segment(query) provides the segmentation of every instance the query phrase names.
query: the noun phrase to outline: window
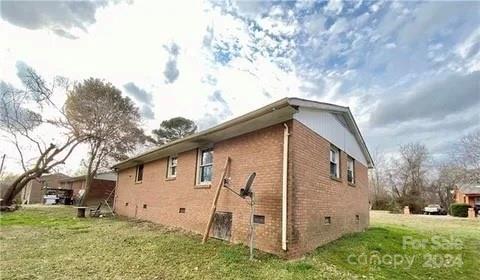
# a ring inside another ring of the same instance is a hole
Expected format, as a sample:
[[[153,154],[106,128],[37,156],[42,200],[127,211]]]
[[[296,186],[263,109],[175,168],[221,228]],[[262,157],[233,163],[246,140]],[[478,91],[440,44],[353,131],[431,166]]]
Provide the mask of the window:
[[[179,208],[179,213],[185,213],[186,211],[186,209],[184,208]]]
[[[128,202],[127,203],[126,201],[125,206],[128,206]]]
[[[198,177],[197,175],[198,180],[198,184],[208,184],[210,183],[212,179],[213,159],[213,149],[209,148],[210,149],[203,149],[199,150]]]
[[[136,173],[135,181],[138,182],[142,182],[143,178],[143,174],[144,166],[145,165],[141,164],[137,166]]]
[[[170,156],[168,160],[167,175],[168,178],[175,178],[176,176],[177,160],[177,156]]]
[[[265,216],[261,215],[254,215],[253,220],[255,224],[265,224]]]
[[[349,156],[347,160],[347,179],[349,183],[354,184],[355,184],[355,170],[354,172],[355,166],[355,160],[351,157]]]
[[[331,177],[336,178],[340,178],[340,170],[339,149],[334,146],[331,146],[330,153],[330,173]]]
[[[332,217],[328,216],[324,218],[324,224],[326,225],[330,225],[331,223],[331,218]]]
[[[358,224],[360,221],[360,216],[359,215],[355,215],[355,219]]]
[[[147,209],[147,204],[143,204],[143,208],[146,209]]]

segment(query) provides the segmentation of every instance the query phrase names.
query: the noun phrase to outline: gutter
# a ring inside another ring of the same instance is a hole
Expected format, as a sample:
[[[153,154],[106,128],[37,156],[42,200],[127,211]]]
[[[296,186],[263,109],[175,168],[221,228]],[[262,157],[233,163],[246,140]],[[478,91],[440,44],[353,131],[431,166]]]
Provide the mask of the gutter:
[[[114,196],[112,208],[113,208],[113,212],[115,215],[117,201],[118,193],[117,194],[118,187],[117,189],[118,185],[119,179],[119,174],[120,173],[116,172],[116,180],[114,190]]]
[[[243,115],[210,128],[192,135],[173,141],[143,153],[136,156],[123,161],[121,161],[112,166],[112,170],[119,170],[124,168],[129,163],[135,161],[142,161],[142,158],[151,154],[169,147],[174,146],[181,143],[194,140],[225,129],[238,124],[251,120],[268,113],[277,110],[281,109],[285,107],[290,106],[288,98],[284,98],[275,102]]]
[[[287,192],[288,180],[288,155],[289,133],[289,129],[288,125],[284,122],[284,131],[283,154],[283,159],[282,182],[282,250],[287,251]]]

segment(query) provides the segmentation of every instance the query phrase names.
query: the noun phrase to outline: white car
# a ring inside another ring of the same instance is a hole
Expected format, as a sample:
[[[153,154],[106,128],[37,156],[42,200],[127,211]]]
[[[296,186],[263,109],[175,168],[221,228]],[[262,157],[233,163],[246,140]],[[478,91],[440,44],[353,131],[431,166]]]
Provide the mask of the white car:
[[[440,205],[436,204],[431,204],[424,208],[424,214],[429,215],[441,215],[446,214],[446,212]]]
[[[44,195],[44,204],[48,205],[52,205],[57,203],[56,202],[58,198],[58,196],[56,195]]]

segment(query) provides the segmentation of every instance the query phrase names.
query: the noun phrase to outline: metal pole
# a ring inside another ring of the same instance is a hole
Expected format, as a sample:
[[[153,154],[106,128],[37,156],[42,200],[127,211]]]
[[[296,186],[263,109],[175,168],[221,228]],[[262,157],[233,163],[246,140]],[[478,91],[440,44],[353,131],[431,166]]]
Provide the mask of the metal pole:
[[[4,162],[6,155],[5,153],[2,157],[2,159],[0,167],[0,176],[3,170]]]
[[[252,191],[251,202],[251,208],[250,227],[251,232],[250,235],[250,260],[253,260],[254,258],[254,240],[255,230],[254,219],[255,207],[254,194]]]

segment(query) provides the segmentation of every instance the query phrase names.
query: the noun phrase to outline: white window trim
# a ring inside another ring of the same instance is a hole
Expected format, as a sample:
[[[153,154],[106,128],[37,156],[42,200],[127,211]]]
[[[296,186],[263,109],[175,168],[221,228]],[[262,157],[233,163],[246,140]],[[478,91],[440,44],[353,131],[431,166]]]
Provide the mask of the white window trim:
[[[209,181],[205,181],[201,182],[201,167],[210,165],[211,167],[212,165],[212,178],[213,176],[213,155],[212,156],[212,163],[207,165],[202,165],[202,152],[203,152],[207,150],[211,150],[213,154],[213,151],[213,147],[206,147],[204,148],[200,148],[198,149],[197,160],[197,175],[196,184],[199,185],[209,185],[211,184],[211,180]]]
[[[348,183],[353,184],[355,184],[356,179],[355,176],[355,159],[353,157],[349,156],[347,158],[347,179]],[[350,161],[352,164],[352,181],[349,181],[348,178],[349,165]]]
[[[177,155],[173,155],[168,157],[167,168],[167,178],[176,178],[176,175],[178,171],[178,157]],[[173,167],[176,169],[175,174],[172,174],[172,167]],[[176,163],[175,166],[174,167],[173,164],[173,159],[176,159]]]
[[[340,150],[336,147],[332,145],[331,144],[329,155],[329,162],[331,163],[335,163],[336,165],[336,176],[333,176],[331,173],[330,176],[331,176],[338,179],[341,177],[340,174]],[[332,151],[334,153],[335,157],[334,161],[332,161],[332,157],[331,155]],[[329,174],[330,172],[330,164],[329,166]]]

